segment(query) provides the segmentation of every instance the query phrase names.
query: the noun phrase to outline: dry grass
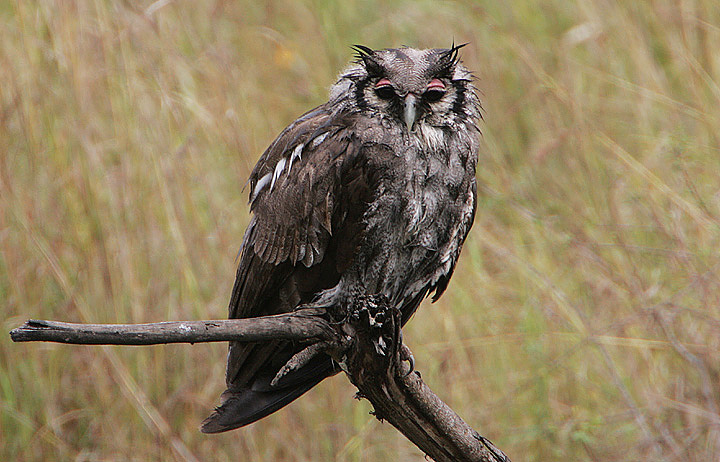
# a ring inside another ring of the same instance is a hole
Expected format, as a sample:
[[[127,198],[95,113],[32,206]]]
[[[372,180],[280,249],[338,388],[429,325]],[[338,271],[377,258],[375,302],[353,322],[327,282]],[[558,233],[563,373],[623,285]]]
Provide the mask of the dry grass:
[[[512,9],[499,2],[380,2],[272,1],[274,2],[96,2],[0,2],[0,297],[5,332],[31,317],[86,322],[136,322],[223,317],[234,273],[234,259],[248,216],[242,187],[256,158],[287,122],[325,98],[327,88],[350,57],[349,45],[428,47],[470,41],[462,56],[478,75],[486,117],[478,176],[482,186],[478,217],[448,295],[420,310],[405,332],[425,379],[465,418],[517,461],[576,460],[580,461],[675,460],[703,462],[720,459],[720,53],[720,12],[714,0],[633,2],[583,1],[514,2]],[[10,343],[8,336],[0,339],[0,460],[253,460],[422,460],[420,453],[392,428],[369,417],[369,404],[352,401],[353,389],[342,376],[328,380],[286,410],[244,430],[216,436],[201,435],[196,428],[223,389],[224,345],[110,348]]]

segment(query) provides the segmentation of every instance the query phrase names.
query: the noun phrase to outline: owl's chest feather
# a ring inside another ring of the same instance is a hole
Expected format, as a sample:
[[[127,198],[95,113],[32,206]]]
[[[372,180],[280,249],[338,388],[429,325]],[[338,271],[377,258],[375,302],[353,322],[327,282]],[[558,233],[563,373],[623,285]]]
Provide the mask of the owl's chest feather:
[[[405,247],[419,246],[432,251],[436,250],[446,243],[449,230],[453,222],[458,220],[463,213],[457,206],[459,196],[466,194],[469,186],[468,175],[472,176],[472,172],[466,170],[463,158],[467,153],[449,147],[446,134],[440,128],[420,126],[402,145],[395,153],[391,166],[386,166],[395,173],[386,177],[387,181],[381,188],[387,196],[396,199],[384,201],[393,211],[388,210],[388,214],[396,219],[397,230],[403,230],[398,242]],[[466,204],[464,198],[461,203]]]

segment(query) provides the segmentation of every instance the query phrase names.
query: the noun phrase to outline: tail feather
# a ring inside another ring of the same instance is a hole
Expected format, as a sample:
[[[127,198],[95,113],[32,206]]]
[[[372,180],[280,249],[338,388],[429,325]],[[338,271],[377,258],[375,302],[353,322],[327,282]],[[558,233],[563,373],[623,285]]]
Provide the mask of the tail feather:
[[[303,381],[294,380],[289,383],[283,383],[282,379],[275,388],[265,385],[266,380],[260,380],[249,388],[234,389],[230,388],[222,394],[222,404],[208,417],[201,423],[201,432],[206,433],[217,433],[236,429],[252,423],[282,408],[296,399],[316,385],[325,378],[335,373],[332,362],[329,358],[325,357],[320,364],[309,365],[313,373]]]
[[[235,392],[228,391],[223,394],[223,404],[215,409],[211,415],[202,422],[200,430],[204,433],[217,433],[235,429],[252,423],[278,410],[293,401],[321,381],[323,377],[315,381],[306,383],[299,387],[271,392],[260,392],[247,389]]]

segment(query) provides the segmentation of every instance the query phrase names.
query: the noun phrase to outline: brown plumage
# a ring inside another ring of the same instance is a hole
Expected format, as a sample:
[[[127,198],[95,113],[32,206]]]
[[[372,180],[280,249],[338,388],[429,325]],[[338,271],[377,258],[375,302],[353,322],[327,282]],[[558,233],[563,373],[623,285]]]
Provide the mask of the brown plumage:
[[[280,134],[259,160],[249,180],[252,219],[244,238],[238,270],[229,308],[229,318],[253,317],[292,311],[305,304],[341,308],[358,295],[382,294],[401,310],[405,324],[425,296],[434,291],[436,300],[447,286],[475,212],[475,169],[480,105],[472,85],[472,76],[457,59],[458,46],[447,50],[418,50],[406,48],[375,51],[357,46],[358,61],[345,70],[331,90],[329,102],[301,116]],[[303,346],[279,340],[268,344],[230,344],[223,404],[202,424],[204,432],[219,432],[246,425],[276,411],[340,369],[324,353],[270,385],[277,372]]]

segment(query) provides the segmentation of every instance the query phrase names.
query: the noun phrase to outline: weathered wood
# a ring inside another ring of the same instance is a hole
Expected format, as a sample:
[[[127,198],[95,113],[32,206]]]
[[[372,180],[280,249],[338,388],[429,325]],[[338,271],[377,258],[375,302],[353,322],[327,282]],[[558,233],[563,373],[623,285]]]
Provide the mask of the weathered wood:
[[[275,340],[288,340],[333,339],[334,331],[323,319],[317,316],[317,310],[301,310],[287,314],[249,319],[229,319],[202,321],[180,321],[138,324],[85,324],[38,320],[29,320],[22,326],[9,332],[14,342],[45,341],[74,344],[148,345],[174,343],[195,343],[229,341],[259,342]]]
[[[191,343],[225,341],[265,342],[276,340],[306,341],[318,348],[308,348],[306,355],[316,354],[315,349],[325,351],[343,365],[349,380],[359,389],[358,396],[368,399],[374,407],[374,416],[389,422],[436,462],[464,461],[510,462],[506,455],[469,426],[425,385],[417,371],[408,373],[409,366],[401,360],[402,341],[399,310],[387,306],[383,299],[368,297],[360,300],[343,321],[329,322],[325,311],[309,308],[282,315],[243,319],[200,321],[167,322],[144,324],[108,324],[100,325],[31,320],[10,332],[13,342],[46,341],[77,344],[145,345],[171,343]],[[302,364],[303,357],[294,358],[286,367],[291,368]]]
[[[374,407],[374,414],[379,419],[388,421],[424,452],[438,462],[484,462],[511,461],[504,453],[470,427],[448,406],[433,393],[422,380],[419,371],[408,372],[409,366],[401,361],[402,338],[400,328],[400,311],[384,305],[383,299],[363,300],[364,305],[351,316],[345,330],[349,332],[355,343],[348,353],[345,363],[349,379],[359,389],[359,396],[368,399]]]

